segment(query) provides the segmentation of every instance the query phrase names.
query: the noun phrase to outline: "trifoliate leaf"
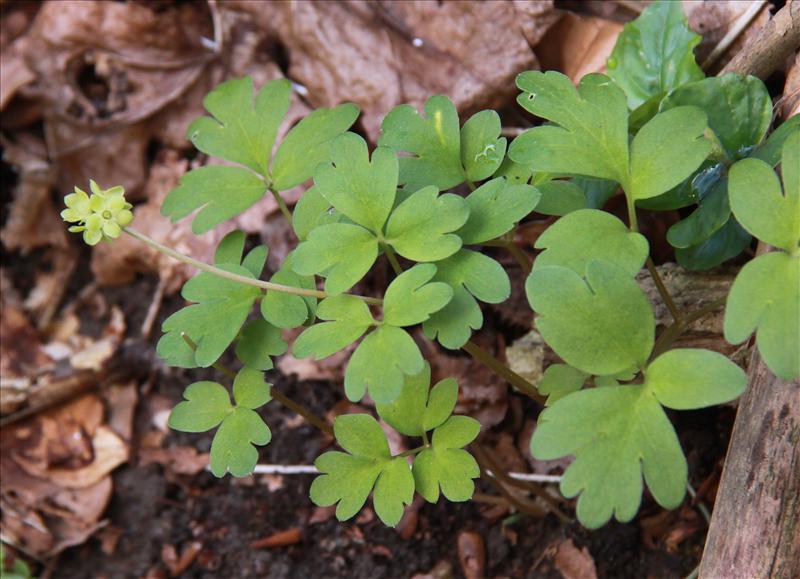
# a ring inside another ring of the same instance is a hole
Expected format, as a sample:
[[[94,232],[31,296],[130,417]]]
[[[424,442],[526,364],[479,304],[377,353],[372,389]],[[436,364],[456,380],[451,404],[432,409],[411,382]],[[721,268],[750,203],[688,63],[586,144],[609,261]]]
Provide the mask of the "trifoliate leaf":
[[[292,215],[292,222],[293,228],[299,240],[302,241],[306,239],[311,230],[317,227],[331,223],[338,223],[341,219],[341,214],[332,209],[330,204],[320,193],[316,186],[313,186],[305,191],[300,199],[295,206]]]
[[[441,190],[450,189],[464,181],[464,172],[461,162],[461,149],[458,114],[452,102],[447,97],[439,95],[429,98],[425,105],[425,117],[421,116],[411,105],[401,105],[395,108],[385,117],[381,126],[382,134],[377,143],[381,146],[387,146],[396,151],[413,155],[399,157],[400,183],[413,191],[432,185]]]
[[[453,291],[450,286],[445,283],[431,281],[437,271],[437,267],[432,264],[418,264],[398,276],[389,286],[384,297],[384,322],[389,325],[401,327],[421,323],[428,319],[432,313],[440,310],[449,302],[453,295]]]
[[[624,93],[606,76],[595,74],[584,76],[577,90],[569,77],[557,72],[528,71],[518,76],[516,83],[523,92],[517,99],[520,105],[531,113],[560,125],[535,127],[515,139],[509,149],[509,155],[515,162],[535,167],[538,172],[567,173],[613,180],[624,185],[628,178],[628,113]]]
[[[348,295],[341,295],[324,299],[317,309],[316,316],[325,322],[316,324],[303,331],[294,342],[292,350],[295,357],[304,358],[312,356],[317,360],[322,359],[344,348],[361,337],[374,322],[374,320],[366,303],[354,296]]]
[[[394,326],[382,325],[366,336],[351,357],[346,370],[344,385],[347,398],[354,402],[361,400],[368,389],[371,396],[376,403],[385,404],[394,401],[400,394],[406,376],[418,374],[424,368],[424,361],[417,345],[407,332]]]
[[[536,212],[546,215],[559,216],[563,216],[587,207],[586,193],[576,184],[570,181],[562,180],[551,180],[536,186],[540,193],[541,197],[535,208]]]
[[[636,366],[643,367],[653,347],[655,324],[652,307],[644,293],[628,272],[610,262],[595,260],[586,265],[585,278],[571,269],[557,266],[544,267],[533,271],[526,283],[526,291],[532,307],[537,314],[536,326],[547,344],[568,364],[585,372],[598,375],[608,375]]]
[[[256,409],[262,406],[271,400],[270,391],[270,385],[264,380],[264,376],[262,372],[254,368],[244,367],[237,374],[234,379],[233,386],[234,399],[235,399],[237,406],[252,409]]]
[[[608,75],[625,91],[630,109],[635,109],[653,97],[665,94],[686,83],[704,78],[704,74],[695,61],[693,50],[702,38],[690,30],[681,3],[670,1],[657,1],[648,6],[637,19],[626,24],[607,62]]]
[[[725,356],[716,352],[700,349],[673,349],[659,356],[645,370],[645,385],[651,388],[657,400],[664,406],[678,410],[696,409],[724,403],[733,400],[742,394],[746,386],[746,375],[740,368]]]
[[[484,180],[494,174],[502,163],[505,155],[507,143],[506,139],[500,136],[502,127],[499,115],[494,110],[486,110],[475,114],[466,121],[461,129],[461,162],[465,170],[465,177],[472,182]]]
[[[346,291],[362,279],[372,266],[378,255],[378,241],[372,233],[361,226],[348,223],[335,223],[318,227],[311,231],[306,241],[301,242],[293,254],[292,269],[300,275],[309,275],[318,274],[326,278],[325,291],[331,294],[337,294]]]
[[[751,237],[738,223],[735,219],[730,218],[726,223],[700,244],[686,248],[678,248],[675,252],[677,263],[688,270],[707,270],[717,266],[741,253],[744,249],[750,245]]]
[[[490,257],[474,251],[463,249],[454,255],[436,264],[438,270],[434,279],[449,284],[453,290],[453,298],[444,308],[436,312],[422,324],[426,336],[431,339],[437,339],[445,348],[458,349],[469,340],[472,331],[482,327],[483,321],[482,313],[476,299],[489,303],[501,303],[510,297],[510,281],[503,267]]]
[[[253,472],[258,459],[258,453],[254,445],[262,446],[268,444],[271,439],[271,431],[256,412],[249,408],[242,406],[237,406],[223,421],[213,439],[210,452],[210,465],[212,473],[218,477],[224,476],[226,472],[230,472],[233,476],[240,477],[248,475]]]
[[[333,165],[318,165],[314,175],[316,189],[335,209],[357,223],[377,234],[381,232],[394,203],[398,177],[398,161],[393,151],[385,147],[379,147],[374,151],[370,162],[367,144],[361,137],[352,133],[345,133],[333,141],[331,154]]]
[[[408,436],[418,436],[440,425],[451,415],[456,403],[458,394],[458,387],[456,381],[451,378],[440,381],[430,389],[431,372],[430,365],[426,362],[422,371],[418,374],[406,377],[401,394],[393,402],[386,404],[377,404],[376,409],[381,418],[396,430]]]
[[[469,210],[463,198],[452,194],[439,195],[437,189],[431,186],[419,190],[404,201],[391,213],[386,228],[386,239],[400,255],[415,261],[438,261],[455,253],[462,245],[461,238],[453,233],[465,223],[469,215]]]
[[[743,343],[755,330],[758,349],[770,369],[781,379],[790,380],[800,378],[800,296],[800,257],[780,252],[774,252],[757,257],[745,265],[738,274],[728,296],[724,324],[725,339],[732,344]]]
[[[350,102],[331,109],[323,108],[317,109],[303,119],[289,131],[275,154],[272,165],[272,186],[277,192],[289,189],[309,179],[317,166],[331,158],[331,143],[336,137],[350,128],[358,116],[359,108]]]
[[[329,506],[337,503],[336,516],[341,521],[351,518],[362,508],[374,486],[375,492],[373,498],[375,512],[384,523],[390,526],[396,525],[402,516],[403,506],[411,503],[414,492],[414,480],[406,460],[401,457],[392,458],[385,435],[375,419],[364,414],[339,415],[334,424],[334,431],[338,443],[347,453],[332,451],[321,455],[314,463],[322,474],[315,479],[311,486],[310,495],[313,502],[319,506]]]
[[[634,199],[645,199],[657,196],[671,189],[679,184],[698,168],[711,151],[712,145],[703,135],[707,125],[707,118],[705,113],[697,107],[683,106],[660,113],[643,126],[631,143],[631,181],[626,193]]]
[[[800,131],[785,140],[781,166],[784,184],[783,191],[778,177],[768,164],[756,159],[746,159],[738,162],[730,168],[729,191],[731,207],[737,219],[748,232],[763,241],[792,253],[797,252],[800,239]]]
[[[423,451],[414,459],[413,472],[416,489],[428,502],[434,503],[438,501],[440,489],[448,500],[458,502],[469,500],[474,492],[474,478],[480,477],[480,470],[474,458],[463,448],[478,436],[480,429],[480,423],[472,418],[461,416],[452,416],[443,424],[434,430],[432,438],[432,448]]]
[[[471,193],[465,200],[470,211],[466,223],[456,232],[461,238],[464,244],[476,244],[496,238],[509,231],[535,208],[541,196],[538,189],[529,185],[511,185],[502,177],[487,182]]]
[[[250,322],[244,327],[241,333],[241,337],[237,343],[235,353],[239,360],[249,367],[260,370],[268,370],[273,368],[272,357],[286,353],[288,346],[282,338],[280,329],[265,321],[257,319]]]
[[[185,400],[174,407],[169,417],[168,424],[170,428],[184,432],[205,432],[219,425],[233,410],[228,391],[221,385],[215,382],[207,381],[201,381],[189,385],[184,391],[183,396]]]
[[[178,186],[167,195],[161,207],[161,214],[169,218],[174,223],[200,209],[192,221],[192,232],[198,235],[211,230],[219,224],[240,214],[257,202],[267,191],[267,184],[256,175],[244,168],[225,166],[206,166],[191,171],[182,176]]]
[[[580,390],[586,381],[589,375],[582,371],[565,364],[551,364],[544,372],[537,388],[541,394],[548,396],[546,403],[547,407],[560,399],[573,392]]]
[[[219,85],[204,98],[203,105],[214,118],[206,116],[197,119],[188,127],[187,136],[199,150],[209,155],[241,164],[263,175],[268,175],[270,157],[278,129],[289,107],[291,91],[291,83],[284,79],[273,80],[265,85],[254,98],[252,77],[246,77],[227,81]]]
[[[661,103],[662,111],[682,106],[696,106],[706,113],[709,127],[714,133],[731,161],[748,156],[753,147],[762,141],[768,130],[772,120],[772,102],[766,87],[761,80],[753,76],[746,76],[731,73],[721,76],[711,77],[681,86],[672,91]]]
[[[583,276],[588,264],[595,259],[601,259],[615,264],[633,278],[643,266],[649,253],[649,244],[643,236],[628,229],[623,222],[611,214],[596,209],[583,209],[568,214],[549,227],[540,235],[535,244],[536,248],[545,250],[535,260],[534,269],[552,266],[562,266],[570,269]]]
[[[196,302],[173,314],[164,321],[162,328],[164,334],[157,344],[157,352],[169,365],[183,367],[207,367],[216,362],[225,350],[237,336],[256,300],[263,293],[259,288],[234,281],[209,273],[203,272],[191,279],[183,286],[182,295],[187,301]],[[221,242],[218,259],[226,260],[216,264],[220,269],[254,279],[263,267],[267,251],[263,246],[253,249],[239,265],[244,239],[242,232],[233,232]],[[194,353],[184,338],[184,333],[196,346]]]
[[[561,491],[564,496],[570,498],[580,495],[577,506],[577,515],[582,524],[590,528],[599,528],[613,516],[622,523],[631,520],[638,510],[643,489],[642,474],[655,500],[665,508],[676,508],[683,499],[687,477],[687,463],[672,425],[650,389],[635,384],[588,389],[573,393],[556,402],[542,413],[531,441],[531,452],[537,459],[548,460],[574,454],[575,459],[562,478]]]
[[[313,319],[317,304],[316,298],[312,296],[301,296],[275,290],[268,290],[261,302],[261,312],[263,317],[272,324],[280,328],[294,328],[300,326]],[[271,282],[283,285],[310,290],[316,290],[316,285],[313,276],[303,276],[292,271],[293,253],[287,256],[280,268],[271,278]]]

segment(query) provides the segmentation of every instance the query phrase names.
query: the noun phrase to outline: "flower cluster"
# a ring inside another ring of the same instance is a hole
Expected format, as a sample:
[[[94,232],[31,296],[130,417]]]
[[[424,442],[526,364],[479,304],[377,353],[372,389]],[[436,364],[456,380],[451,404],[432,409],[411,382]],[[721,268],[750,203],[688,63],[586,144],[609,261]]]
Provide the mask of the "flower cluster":
[[[116,186],[103,191],[94,180],[90,180],[91,196],[76,186],[73,193],[66,196],[64,200],[67,208],[61,212],[61,216],[64,221],[77,224],[69,228],[69,232],[83,232],[84,241],[90,245],[95,245],[104,239],[114,239],[119,237],[123,227],[127,225],[132,221],[131,204],[125,201],[123,186]]]

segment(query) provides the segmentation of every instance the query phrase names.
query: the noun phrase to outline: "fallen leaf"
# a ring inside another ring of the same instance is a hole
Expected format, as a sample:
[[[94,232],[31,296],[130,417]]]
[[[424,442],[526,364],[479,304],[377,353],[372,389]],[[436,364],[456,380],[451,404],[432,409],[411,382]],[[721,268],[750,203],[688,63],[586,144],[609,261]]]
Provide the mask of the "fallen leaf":
[[[564,579],[597,579],[597,573],[594,560],[586,547],[578,549],[570,538],[559,544],[554,557],[554,563],[556,568]]]
[[[459,561],[462,571],[467,579],[482,579],[485,575],[486,558],[485,545],[483,538],[479,533],[472,531],[461,531],[458,535],[457,541]]]

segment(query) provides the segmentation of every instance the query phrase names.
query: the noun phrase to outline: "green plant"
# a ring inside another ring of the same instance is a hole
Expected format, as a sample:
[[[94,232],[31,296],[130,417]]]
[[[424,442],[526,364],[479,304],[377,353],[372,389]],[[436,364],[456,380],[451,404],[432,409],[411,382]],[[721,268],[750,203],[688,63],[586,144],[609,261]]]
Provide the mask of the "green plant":
[[[466,449],[480,433],[477,420],[453,414],[459,387],[451,378],[430,387],[430,369],[409,329],[420,324],[426,337],[449,349],[463,349],[523,393],[547,404],[530,444],[538,459],[576,456],[560,484],[565,497],[578,496],[577,515],[585,525],[596,528],[612,518],[629,521],[638,510],[645,481],[657,503],[672,509],[684,499],[688,466],[665,408],[684,411],[734,400],[745,389],[745,373],[726,357],[708,350],[671,348],[683,328],[722,305],[719,301],[692,313],[679,311],[649,257],[649,241],[638,232],[637,211],[695,208],[666,235],[686,268],[707,269],[739,255],[754,236],[782,250],[752,259],[740,272],[726,304],[725,337],[737,344],[754,332],[766,363],[782,378],[800,377],[800,133],[797,120],[787,121],[767,138],[771,117],[770,97],[759,79],[732,75],[705,79],[691,52],[699,38],[689,30],[677,2],[655,2],[624,30],[608,63],[609,75],[589,74],[577,86],[558,72],[525,72],[518,77],[520,106],[548,123],[532,128],[507,145],[497,112],[481,111],[461,125],[454,105],[443,95],[428,99],[423,115],[403,104],[384,118],[381,137],[371,156],[366,141],[348,130],[359,113],[353,104],[315,111],[291,130],[271,155],[291,95],[288,81],[272,81],[255,94],[250,78],[230,80],[217,87],[204,101],[209,114],[191,124],[188,135],[199,150],[235,165],[205,167],[188,172],[163,203],[162,212],[175,221],[196,213],[191,227],[200,235],[248,208],[266,193],[274,196],[300,242],[267,282],[261,279],[268,249],[260,245],[244,256],[245,234],[234,231],[220,242],[213,266],[186,257],[126,226],[130,215],[119,188],[68,197],[65,215],[92,244],[125,232],[203,271],[184,285],[183,297],[193,303],[167,318],[157,350],[169,364],[188,368],[214,366],[233,379],[234,405],[225,386],[212,381],[191,384],[170,417],[171,427],[192,433],[218,428],[210,452],[215,475],[251,473],[258,457],[255,446],[269,443],[272,434],[255,410],[274,397],[332,435],[345,452],[325,452],[316,462],[321,474],[310,487],[313,502],[336,506],[339,519],[354,517],[372,493],[376,513],[388,525],[396,524],[416,491],[428,501],[470,499],[476,478],[489,469]],[[291,348],[294,356],[322,359],[356,343],[345,372],[344,389],[349,400],[361,401],[368,391],[378,416],[390,427],[421,442],[410,451],[392,455],[380,424],[370,415],[341,415],[332,426],[266,383],[262,374],[288,347],[280,330],[303,327]],[[470,336],[484,325],[480,303],[500,303],[510,296],[510,281],[502,265],[480,250],[485,247],[506,248],[529,275],[525,287],[541,336],[564,362],[547,368],[540,385],[532,385],[473,343]],[[515,226],[533,212],[561,217],[537,239],[535,260],[511,241]],[[652,305],[633,277],[646,266],[675,320],[658,338]],[[381,299],[349,293],[384,257],[395,274]],[[313,177],[314,182],[291,213],[280,193]],[[626,198],[628,224],[601,208],[616,193]],[[231,346],[243,368],[236,373],[219,365],[219,359]],[[773,170],[781,162],[783,189]]]

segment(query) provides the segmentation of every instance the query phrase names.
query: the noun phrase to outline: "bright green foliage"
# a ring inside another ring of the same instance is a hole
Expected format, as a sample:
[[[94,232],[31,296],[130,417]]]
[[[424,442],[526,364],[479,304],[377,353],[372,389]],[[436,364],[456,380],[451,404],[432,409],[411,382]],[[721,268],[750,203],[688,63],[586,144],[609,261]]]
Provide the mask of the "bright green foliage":
[[[316,313],[317,317],[326,322],[316,324],[308,328],[295,340],[292,350],[294,355],[299,358],[305,358],[311,356],[319,360],[341,350],[361,337],[375,322],[366,303],[353,296],[342,295],[328,298],[320,303]]]
[[[415,375],[406,377],[401,393],[393,402],[386,404],[377,404],[376,409],[381,418],[396,430],[408,436],[420,436],[444,423],[451,415],[456,404],[458,392],[458,386],[455,380],[451,378],[440,381],[430,389],[431,371],[430,365],[426,362],[422,371]]]
[[[384,322],[392,326],[403,327],[421,323],[428,319],[432,313],[442,309],[451,299],[454,291],[446,283],[436,282],[429,283],[438,270],[434,264],[419,264],[399,275],[390,285],[384,297]]]
[[[272,186],[277,191],[284,191],[302,183],[310,178],[317,166],[331,158],[333,141],[336,137],[349,129],[358,117],[359,111],[358,107],[350,102],[331,109],[321,108],[314,111],[292,128],[283,140],[274,157],[272,167]]]
[[[336,516],[341,521],[350,519],[361,509],[374,487],[373,502],[376,514],[386,525],[395,526],[402,516],[404,506],[412,502],[414,491],[414,479],[406,459],[401,457],[392,457],[385,435],[375,419],[365,414],[340,415],[333,424],[337,442],[347,453],[333,451],[324,453],[314,463],[323,474],[315,479],[311,486],[310,493],[312,501],[319,506],[329,506],[337,503]]]
[[[331,223],[336,223],[340,221],[343,216],[331,208],[331,204],[321,195],[316,185],[315,185],[306,190],[294,208],[292,222],[293,228],[299,240],[304,241],[307,237],[310,231],[319,226]]]
[[[755,331],[758,348],[769,368],[779,377],[788,380],[800,378],[800,288],[800,257],[779,252],[762,255],[747,263],[739,272],[728,296],[724,325],[724,333],[727,341],[734,344],[742,343]]]
[[[272,357],[283,355],[288,349],[287,343],[282,339],[280,329],[263,320],[256,319],[250,322],[242,329],[241,336],[236,346],[235,353],[239,360],[248,367],[259,370],[268,370],[273,368]]]
[[[687,475],[687,464],[673,427],[651,390],[642,386],[626,385],[589,389],[573,393],[556,402],[541,414],[531,442],[531,451],[536,458],[547,460],[574,454],[575,460],[562,477],[561,492],[568,498],[578,496],[577,515],[582,524],[590,528],[599,528],[613,516],[622,523],[631,520],[639,508],[643,488],[642,474],[655,500],[666,508],[676,508],[683,500]]]
[[[602,375],[609,375],[634,367],[643,367],[653,347],[655,324],[652,308],[645,294],[627,272],[609,261],[593,260],[585,267],[585,277],[568,268],[557,266],[543,267],[534,271],[527,280],[526,291],[532,307],[537,314],[536,325],[542,336],[558,355],[570,365],[587,373]]]
[[[694,59],[693,49],[702,39],[688,28],[681,3],[668,0],[654,2],[635,20],[626,24],[607,62],[608,74],[626,93],[630,109],[635,109],[653,97],[657,99],[674,89],[689,82],[701,79],[705,76]]]
[[[75,233],[82,232],[84,242],[91,246],[95,245],[102,240],[112,240],[118,238],[123,228],[132,221],[133,217],[131,210],[132,205],[126,202],[124,195],[124,189],[120,186],[116,186],[104,191],[94,180],[90,180],[91,196],[76,186],[73,193],[65,196],[64,201],[67,208],[61,212],[61,216],[64,221],[77,224],[70,227],[69,231]]]
[[[169,427],[185,432],[203,432],[219,426],[212,443],[210,455],[210,466],[214,475],[221,478],[229,470],[233,476],[244,476],[253,472],[258,456],[255,445],[264,446],[271,440],[271,431],[254,410],[270,401],[269,384],[265,382],[261,372],[245,367],[235,377],[233,386],[235,405],[231,404],[228,391],[218,383],[206,381],[190,384],[184,392],[184,400],[175,407],[169,417]]]
[[[460,249],[462,242],[461,238],[454,234],[468,219],[469,209],[463,198],[452,194],[439,195],[436,187],[424,187],[402,202],[391,214],[386,227],[386,239],[400,255],[415,261],[437,261],[450,256]]]
[[[548,396],[546,405],[549,406],[570,393],[575,392],[581,389],[589,376],[588,374],[571,366],[564,364],[551,364],[544,372],[537,388],[541,394]]]
[[[472,182],[483,180],[494,174],[500,166],[504,158],[507,146],[505,137],[500,137],[501,129],[500,117],[495,111],[485,110],[474,115],[466,121],[461,129],[461,162],[464,168],[466,179]]]
[[[203,105],[214,118],[205,116],[197,119],[188,127],[187,135],[198,149],[206,154],[246,166],[256,172],[266,175],[269,169],[269,161],[279,126],[289,107],[291,92],[291,83],[283,78],[267,83],[253,99],[253,82],[250,76],[227,81],[219,85],[204,98]]]
[[[517,100],[527,110],[556,124],[533,128],[516,139],[510,147],[509,155],[515,162],[533,165],[538,171],[573,174],[616,181],[632,199],[644,199],[657,196],[677,185],[699,166],[711,150],[711,144],[702,137],[707,124],[705,114],[695,107],[681,107],[655,116],[643,126],[628,149],[628,114],[624,93],[606,76],[595,74],[585,76],[576,90],[569,78],[562,74],[551,72],[526,72],[517,77],[517,85],[523,92]]]
[[[411,336],[403,329],[389,325],[382,325],[366,336],[351,357],[346,370],[344,384],[346,396],[352,401],[361,400],[369,387],[370,395],[376,403],[390,403],[400,395],[405,376],[418,374],[424,368],[424,361],[418,347]]]
[[[309,296],[301,296],[269,289],[261,302],[261,312],[263,317],[272,324],[280,328],[295,328],[313,320],[317,305],[316,298]],[[271,282],[293,287],[312,290],[317,289],[313,276],[301,276],[293,271],[292,266],[293,253],[286,257],[281,267],[271,278]]]
[[[470,500],[474,491],[474,483],[472,479],[479,477],[480,471],[475,459],[463,448],[478,436],[480,429],[480,423],[474,419],[462,416],[452,416],[443,424],[434,430],[431,448],[422,451],[416,458],[413,465],[413,473],[416,489],[428,502],[434,503],[438,501],[440,490],[448,500],[456,502]]]
[[[501,303],[510,297],[510,281],[504,269],[498,262],[483,254],[469,250],[463,249],[454,255],[437,263],[438,270],[434,279],[449,284],[453,291],[453,297],[449,303],[423,323],[423,328],[427,337],[438,340],[445,348],[456,349],[464,345],[469,339],[473,330],[479,329],[483,323],[483,316],[477,300],[489,303]]]
[[[540,192],[535,188],[529,185],[516,185],[507,183],[505,178],[500,177],[487,182],[473,192],[466,198],[469,214],[467,221],[457,232],[464,244],[478,244],[498,237],[509,231],[535,208],[541,196]]]
[[[157,344],[157,352],[169,365],[184,367],[207,367],[213,364],[236,338],[255,302],[263,294],[258,288],[227,279],[204,271],[191,279],[183,286],[182,295],[186,300],[195,303],[183,308],[166,319],[161,327],[164,334]],[[266,260],[267,252],[264,246],[256,247],[242,261],[242,253],[244,245],[244,233],[235,230],[221,241],[215,257],[215,263],[220,269],[254,279],[259,276]],[[185,334],[196,346],[194,353],[184,339]]]
[[[552,266],[562,266],[570,269],[583,276],[588,264],[595,259],[600,259],[614,263],[632,277],[636,275],[643,266],[649,252],[649,244],[643,236],[630,230],[619,219],[608,213],[592,209],[582,209],[564,216],[538,237],[534,247],[545,250],[534,261],[534,269]]]
[[[295,272],[302,275],[322,274],[325,278],[325,291],[331,294],[338,294],[348,290],[360,280],[371,268],[378,256],[378,240],[370,231],[358,225],[347,223],[334,223],[317,227],[310,232],[306,241],[302,242],[293,253],[292,267]]]
[[[541,195],[540,201],[535,208],[536,212],[546,215],[563,216],[567,214],[587,207],[586,193],[576,184],[570,181],[562,180],[551,180],[536,186]]]
[[[746,377],[742,369],[721,354],[709,350],[695,349],[673,349],[659,356],[649,365],[645,373],[645,384],[653,389],[653,394],[662,405],[679,410],[701,408],[727,402],[733,400],[742,394],[746,385]]]
[[[334,141],[332,151],[332,165],[322,165],[317,168],[314,177],[317,190],[335,209],[353,221],[379,235],[393,207],[398,177],[398,159],[390,148],[380,147],[375,150],[370,164],[367,143],[360,137],[352,133],[345,133]]]

